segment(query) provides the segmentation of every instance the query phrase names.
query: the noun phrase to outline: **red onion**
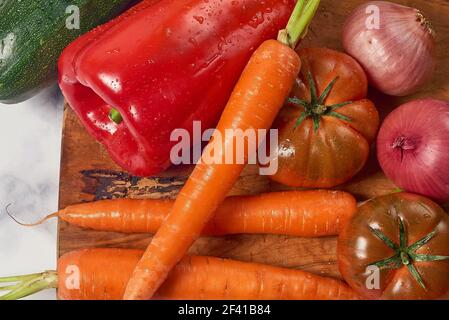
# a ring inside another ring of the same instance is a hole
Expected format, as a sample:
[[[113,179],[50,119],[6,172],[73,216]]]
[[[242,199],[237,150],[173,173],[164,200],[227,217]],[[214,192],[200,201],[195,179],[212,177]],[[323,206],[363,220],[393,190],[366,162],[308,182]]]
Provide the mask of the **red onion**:
[[[385,120],[380,130],[377,141],[378,157],[381,166],[385,173],[395,184],[409,192],[421,194],[439,200],[449,200],[449,102],[432,99],[414,100],[403,105],[392,112]]]
[[[395,96],[405,96],[413,93],[430,79],[435,67],[435,44],[434,31],[430,23],[419,10],[385,1],[372,1],[359,6],[348,18],[345,24],[343,32],[343,45],[346,51],[356,59],[363,66],[369,77],[371,85],[387,94]]]

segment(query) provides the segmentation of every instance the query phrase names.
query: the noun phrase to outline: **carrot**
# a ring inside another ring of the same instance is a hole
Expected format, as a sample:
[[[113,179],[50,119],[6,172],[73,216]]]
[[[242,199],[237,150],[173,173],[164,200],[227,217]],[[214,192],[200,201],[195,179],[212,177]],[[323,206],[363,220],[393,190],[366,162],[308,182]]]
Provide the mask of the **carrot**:
[[[200,160],[178,196],[168,216],[155,235],[142,258],[137,265],[125,291],[124,300],[138,300],[151,298],[166,278],[171,269],[182,259],[194,241],[205,227],[240,175],[245,165],[237,162],[226,164],[226,160],[236,154],[235,137],[226,133],[227,129],[235,130],[239,129],[244,132],[248,130],[269,129],[288,96],[300,70],[301,62],[294,48],[304,30],[303,29],[291,44],[291,37],[286,37],[285,44],[280,41],[270,40],[263,43],[254,53],[239,80],[224,111],[210,142],[206,147]],[[301,25],[305,28],[314,14],[319,4],[319,0],[310,0],[305,8],[305,1],[299,0],[291,20],[295,21],[295,26]],[[208,156],[213,154],[213,159],[219,159],[214,164],[207,161]],[[303,13],[304,19],[297,18]]]
[[[213,218],[202,231],[202,235],[211,236],[216,236],[232,234],[278,234],[305,237],[316,237],[338,235],[341,228],[355,213],[357,209],[356,201],[352,195],[341,191],[317,190],[315,191],[294,191],[269,193],[253,196],[236,196],[227,198],[216,211]],[[173,205],[173,200],[145,200],[115,199],[86,203],[70,206],[39,221],[38,224],[52,217],[58,217],[71,224],[100,231],[108,231],[128,233],[155,233],[164,221]]]
[[[173,269],[168,278],[155,295],[153,299],[192,299],[196,300],[225,299],[277,300],[281,299],[300,300],[317,300],[358,299],[357,295],[347,285],[340,281],[307,273],[303,271],[208,257],[193,256],[186,257]],[[68,253],[58,260],[58,271],[49,271],[39,274],[6,278],[0,278],[0,283],[11,282],[19,282],[9,287],[10,292],[0,298],[4,300],[18,299],[45,289],[58,287],[58,298],[66,300],[117,300],[122,298],[128,280],[143,251],[122,249],[87,249]]]

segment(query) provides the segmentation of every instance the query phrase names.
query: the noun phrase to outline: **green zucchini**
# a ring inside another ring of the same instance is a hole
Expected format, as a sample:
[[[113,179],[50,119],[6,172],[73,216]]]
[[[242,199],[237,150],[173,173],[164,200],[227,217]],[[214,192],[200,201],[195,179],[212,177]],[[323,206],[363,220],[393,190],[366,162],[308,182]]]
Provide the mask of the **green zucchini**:
[[[136,1],[131,0],[0,0],[0,102],[7,103],[15,103],[23,101],[31,97],[41,89],[53,83],[57,77],[57,61],[63,49],[72,41],[84,33],[92,29],[98,25],[106,22],[126,9]],[[79,11],[79,20],[75,19]],[[79,21],[79,28],[77,28],[77,21]]]

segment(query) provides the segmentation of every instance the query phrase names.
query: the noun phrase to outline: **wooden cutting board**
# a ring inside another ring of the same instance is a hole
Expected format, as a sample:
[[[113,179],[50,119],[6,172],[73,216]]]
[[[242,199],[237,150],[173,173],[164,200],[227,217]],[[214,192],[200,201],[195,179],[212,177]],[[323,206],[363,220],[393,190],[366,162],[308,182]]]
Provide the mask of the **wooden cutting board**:
[[[183,167],[173,168],[157,177],[149,178],[139,178],[131,176],[122,170],[111,161],[103,147],[92,139],[83,128],[70,108],[66,106],[64,118],[60,183],[60,208],[85,201],[125,197],[136,199],[147,198],[174,198],[191,171],[192,167]],[[279,266],[301,269],[320,274],[340,278],[336,262],[336,237],[310,239],[272,235],[238,235],[234,236],[198,239],[190,251],[191,254],[208,255],[269,264]],[[440,0],[414,1],[401,0],[396,2],[422,9],[434,25],[437,32],[438,50],[438,68],[431,84],[424,88],[415,96],[404,98],[391,98],[374,91],[369,93],[383,117],[395,107],[406,101],[420,97],[433,97],[449,100],[449,21],[449,1]],[[81,248],[94,247],[144,248],[152,238],[148,235],[129,235],[114,233],[97,232],[72,226],[59,221],[58,255]],[[321,7],[307,37],[302,46],[323,46],[335,49],[341,49],[341,31],[344,20],[352,9],[366,1],[354,0],[339,1],[323,0]],[[360,201],[391,192],[397,188],[383,176],[373,155],[368,165],[352,182],[338,188],[352,192]],[[271,182],[265,177],[258,176],[256,166],[248,166],[232,191],[232,195],[252,194],[285,189],[281,186]]]

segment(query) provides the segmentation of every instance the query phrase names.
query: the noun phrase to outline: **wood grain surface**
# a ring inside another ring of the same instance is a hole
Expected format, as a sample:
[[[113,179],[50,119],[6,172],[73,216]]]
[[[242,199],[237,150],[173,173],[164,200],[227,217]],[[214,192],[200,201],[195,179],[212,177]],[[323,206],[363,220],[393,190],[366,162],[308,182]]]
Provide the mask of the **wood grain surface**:
[[[187,166],[172,168],[158,177],[148,178],[139,178],[131,176],[122,170],[111,161],[103,147],[92,139],[83,128],[70,108],[66,106],[64,121],[60,183],[60,208],[86,201],[125,197],[136,199],[145,198],[174,198],[193,168]],[[293,268],[297,268],[334,277],[340,277],[336,263],[336,238],[307,239],[283,236],[265,235],[239,235],[235,236],[198,239],[189,253],[223,257],[246,261],[252,261]],[[370,97],[376,104],[383,117],[400,104],[418,97],[433,97],[449,100],[449,1],[439,0],[419,1],[394,1],[421,9],[432,22],[437,32],[438,50],[438,67],[431,83],[422,89],[418,94],[404,98],[392,98],[371,90]],[[307,37],[302,46],[323,46],[335,49],[341,49],[341,30],[345,18],[352,9],[366,1],[354,0],[323,0],[321,7]],[[89,247],[144,248],[152,238],[148,235],[127,235],[86,230],[59,222],[59,255],[72,250]],[[352,192],[360,201],[391,192],[396,188],[380,171],[373,155],[366,168],[351,182],[338,188]],[[259,176],[257,166],[248,166],[232,191],[232,195],[249,194],[286,189],[281,186],[271,182],[265,177]]]

